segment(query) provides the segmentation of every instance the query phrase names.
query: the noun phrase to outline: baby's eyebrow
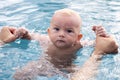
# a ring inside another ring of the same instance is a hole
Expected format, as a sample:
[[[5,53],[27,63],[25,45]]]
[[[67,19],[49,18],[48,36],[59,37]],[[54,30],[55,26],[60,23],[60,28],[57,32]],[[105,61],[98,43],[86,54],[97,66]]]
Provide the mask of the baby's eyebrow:
[[[68,28],[66,29],[73,30],[73,28],[72,28]]]
[[[60,27],[56,24],[54,24],[54,27]]]

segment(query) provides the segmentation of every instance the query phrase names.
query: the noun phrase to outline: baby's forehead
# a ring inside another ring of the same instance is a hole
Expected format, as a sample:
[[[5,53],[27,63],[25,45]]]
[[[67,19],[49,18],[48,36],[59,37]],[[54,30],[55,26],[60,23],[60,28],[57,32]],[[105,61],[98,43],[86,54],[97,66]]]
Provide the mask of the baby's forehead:
[[[75,11],[70,9],[63,9],[59,10],[55,11],[55,12],[52,18],[51,23],[55,24],[54,23],[57,25],[66,26],[64,25],[70,26],[68,25],[72,26],[77,27],[77,28],[81,26],[81,18],[79,14]],[[61,23],[62,23],[62,24],[61,25]]]
[[[72,15],[77,16],[79,16],[80,17],[78,13],[77,12],[70,9],[63,9],[55,11],[54,15],[60,14],[58,15],[62,14],[60,15],[70,16],[74,16]]]

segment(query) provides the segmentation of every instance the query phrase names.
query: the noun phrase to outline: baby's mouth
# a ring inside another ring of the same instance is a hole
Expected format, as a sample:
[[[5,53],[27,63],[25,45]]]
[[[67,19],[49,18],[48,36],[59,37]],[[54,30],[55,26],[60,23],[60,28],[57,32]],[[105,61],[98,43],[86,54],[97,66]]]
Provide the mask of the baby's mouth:
[[[62,43],[66,41],[62,40],[57,40],[58,42],[62,42]]]

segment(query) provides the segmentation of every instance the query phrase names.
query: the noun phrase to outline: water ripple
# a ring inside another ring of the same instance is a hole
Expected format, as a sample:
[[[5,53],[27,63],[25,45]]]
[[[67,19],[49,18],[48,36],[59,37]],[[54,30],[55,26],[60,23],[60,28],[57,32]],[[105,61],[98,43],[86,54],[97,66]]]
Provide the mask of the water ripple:
[[[71,0],[58,0],[60,1],[52,0],[0,0],[0,27],[5,25],[9,25],[18,26],[16,27],[24,26],[32,31],[38,32],[42,33],[40,32],[46,33],[46,30],[49,25],[50,20],[52,15],[53,15],[54,11],[59,9],[66,8],[74,9],[74,10],[78,11],[81,16],[83,21],[82,28],[82,32],[84,36],[83,40],[84,39],[94,39],[95,35],[92,31],[91,29],[93,25],[103,25],[109,33],[115,35],[115,36],[120,46],[120,1],[118,0]],[[39,57],[40,53],[38,52],[42,52],[42,49],[41,48],[39,49],[38,43],[33,42],[27,43],[28,42],[23,42],[21,46],[18,40],[13,43],[13,46],[10,44],[4,46],[6,47],[0,48],[0,80],[11,80],[11,78],[10,76],[14,73],[15,69],[16,69],[22,66],[32,59],[36,60]],[[108,56],[104,59],[101,67],[101,71],[99,75],[98,76],[97,80],[109,80],[113,79],[114,80],[119,80],[120,78],[119,76],[120,72],[119,70],[120,68],[119,60],[120,61],[119,57],[120,57],[119,55],[114,56],[110,55],[111,56]],[[91,47],[89,47],[83,49],[77,54],[79,54],[77,59],[76,62],[78,65],[82,65],[83,63],[89,56],[92,51]],[[91,34],[92,35],[88,36],[90,32]],[[80,53],[85,53],[84,55]],[[80,57],[85,57],[83,58]]]

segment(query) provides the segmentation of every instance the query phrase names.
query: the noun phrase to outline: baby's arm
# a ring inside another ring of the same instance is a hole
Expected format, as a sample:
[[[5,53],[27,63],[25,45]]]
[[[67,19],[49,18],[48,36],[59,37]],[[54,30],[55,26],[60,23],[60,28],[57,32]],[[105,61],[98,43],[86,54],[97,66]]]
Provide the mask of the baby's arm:
[[[26,29],[22,27],[20,28],[18,28],[17,32],[16,30],[16,34],[19,38],[23,39],[32,40],[42,41],[46,40],[47,36],[46,35],[42,35],[37,33],[32,33],[30,32]]]

